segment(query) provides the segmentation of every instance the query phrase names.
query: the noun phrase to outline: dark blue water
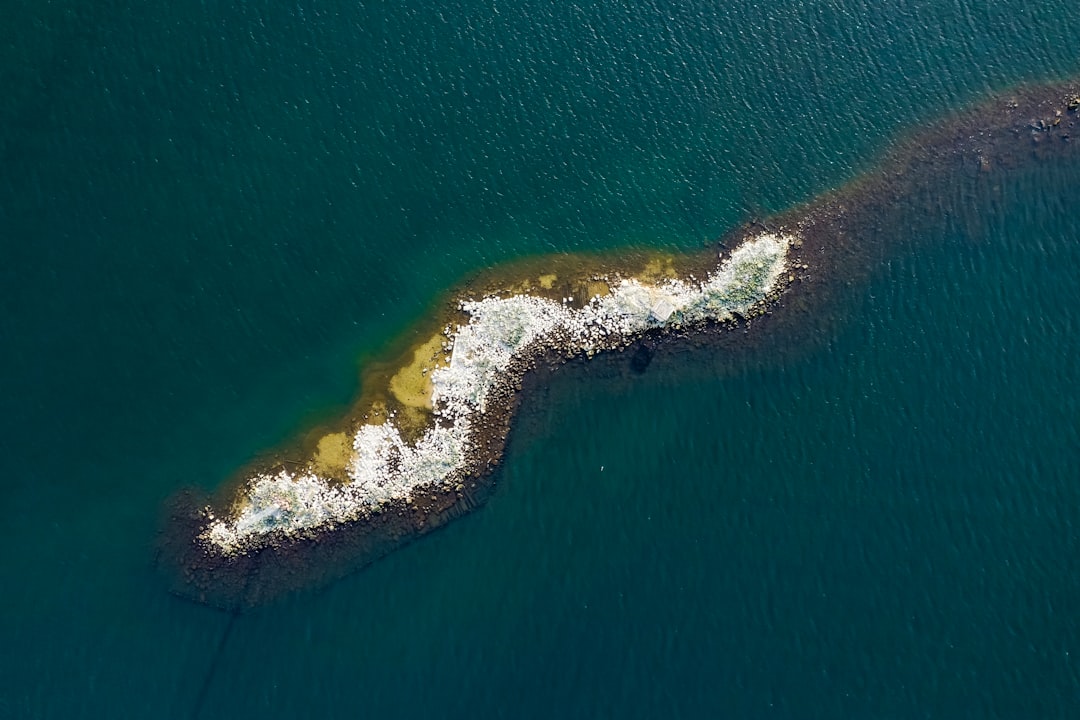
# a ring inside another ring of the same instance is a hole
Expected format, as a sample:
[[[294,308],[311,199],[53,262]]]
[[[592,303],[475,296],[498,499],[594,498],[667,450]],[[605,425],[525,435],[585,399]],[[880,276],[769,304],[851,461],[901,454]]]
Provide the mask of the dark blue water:
[[[325,590],[300,595],[237,619],[169,596],[151,566],[160,503],[182,485],[213,487],[241,463],[345,405],[357,390],[358,360],[373,353],[465,272],[523,255],[641,244],[692,249],[746,218],[785,208],[866,171],[893,136],[1008,83],[1076,74],[1080,13],[1071,2],[1044,3],[662,3],[564,5],[461,2],[437,7],[249,3],[239,6],[11,4],[0,32],[0,398],[0,473],[5,507],[0,565],[0,717],[444,716],[1073,717],[1080,706],[1077,535],[1080,510],[1076,205],[1080,167],[1035,161],[968,191],[943,181],[936,226],[845,295],[836,334],[778,361],[731,365],[701,353],[661,355],[639,379],[569,367],[533,399],[513,437],[497,495],[485,509]]]

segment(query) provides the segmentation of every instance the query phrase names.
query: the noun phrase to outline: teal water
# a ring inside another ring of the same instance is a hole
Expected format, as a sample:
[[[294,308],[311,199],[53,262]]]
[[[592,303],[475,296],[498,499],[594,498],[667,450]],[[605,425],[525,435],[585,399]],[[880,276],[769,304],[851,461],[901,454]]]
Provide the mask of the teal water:
[[[846,294],[836,336],[778,362],[731,367],[701,353],[660,355],[645,375],[627,380],[613,363],[559,372],[526,409],[487,508],[339,583],[236,618],[171,597],[150,566],[161,501],[185,484],[212,488],[242,462],[346,404],[357,390],[357,358],[370,355],[466,272],[521,255],[644,244],[692,249],[746,218],[785,208],[867,170],[891,137],[998,87],[1080,72],[1074,44],[1080,12],[1071,2],[794,3],[577,4],[461,2],[436,7],[247,3],[237,7],[13,2],[0,34],[0,341],[0,463],[5,511],[0,559],[0,717],[444,716],[1073,717],[1080,706],[1078,538],[1077,268],[1077,166],[1036,163],[973,188],[942,183],[939,227]]]

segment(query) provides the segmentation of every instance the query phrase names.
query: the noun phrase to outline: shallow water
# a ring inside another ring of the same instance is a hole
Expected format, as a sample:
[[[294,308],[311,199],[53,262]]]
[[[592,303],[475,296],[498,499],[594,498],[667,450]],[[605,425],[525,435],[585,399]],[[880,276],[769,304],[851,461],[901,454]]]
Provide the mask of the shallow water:
[[[786,207],[866,170],[890,138],[994,87],[1080,71],[1071,44],[1080,16],[1071,2],[963,4],[778,3],[560,6],[464,2],[435,9],[262,4],[222,11],[156,5],[16,6],[0,34],[5,96],[0,102],[0,234],[2,238],[0,466],[6,504],[1,634],[0,717],[193,717],[314,714],[547,716],[554,715],[834,717],[838,715],[1068,717],[1077,705],[1077,527],[1076,192],[1080,169],[1069,163],[1031,166],[977,192],[943,188],[944,220],[846,298],[836,336],[777,362],[732,369],[700,353],[660,354],[641,377],[601,364],[557,373],[520,418],[495,497],[485,509],[341,582],[236,619],[168,596],[150,566],[160,501],[181,485],[214,486],[242,462],[347,404],[356,391],[357,358],[372,354],[461,274],[521,255],[645,244],[693,249],[745,218]]]

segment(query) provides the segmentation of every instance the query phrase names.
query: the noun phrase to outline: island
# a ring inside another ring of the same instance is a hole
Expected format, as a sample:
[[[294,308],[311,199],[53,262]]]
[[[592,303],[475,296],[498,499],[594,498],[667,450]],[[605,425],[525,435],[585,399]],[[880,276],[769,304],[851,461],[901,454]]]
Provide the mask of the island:
[[[455,289],[405,344],[366,376],[361,395],[350,413],[304,446],[298,457],[254,465],[211,499],[189,489],[169,500],[156,558],[176,593],[230,610],[255,605],[297,589],[334,580],[481,505],[490,496],[525,383],[537,368],[589,360],[600,353],[625,353],[634,367],[642,370],[653,347],[704,338],[722,352],[736,353],[766,336],[783,336],[786,343],[808,343],[827,332],[830,298],[838,288],[860,283],[891,252],[920,235],[917,226],[898,231],[890,225],[891,208],[926,193],[931,181],[960,175],[974,182],[1025,163],[1073,154],[1080,91],[1072,84],[1014,88],[894,142],[874,169],[840,187],[769,219],[751,221],[700,252],[678,256],[651,251],[542,258],[488,270]]]

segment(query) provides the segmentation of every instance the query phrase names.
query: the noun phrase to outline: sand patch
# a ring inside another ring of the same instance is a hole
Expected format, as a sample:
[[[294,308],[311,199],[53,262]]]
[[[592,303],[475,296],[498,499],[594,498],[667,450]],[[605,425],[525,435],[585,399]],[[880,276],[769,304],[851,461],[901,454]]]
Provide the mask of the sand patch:
[[[415,349],[412,360],[409,364],[401,368],[390,380],[390,390],[395,399],[405,406],[413,408],[432,409],[432,401],[433,385],[430,378],[431,371],[446,364],[444,347],[445,337],[441,334],[437,334]]]
[[[586,299],[590,300],[595,297],[603,297],[611,294],[611,288],[607,281],[599,280],[590,280],[585,285]]]
[[[317,471],[332,477],[337,477],[344,474],[353,456],[353,450],[350,436],[344,431],[323,436],[318,442],[313,463]]]
[[[637,274],[637,278],[645,283],[657,284],[665,280],[679,277],[675,267],[675,260],[673,256],[659,256],[650,259],[640,273]]]

